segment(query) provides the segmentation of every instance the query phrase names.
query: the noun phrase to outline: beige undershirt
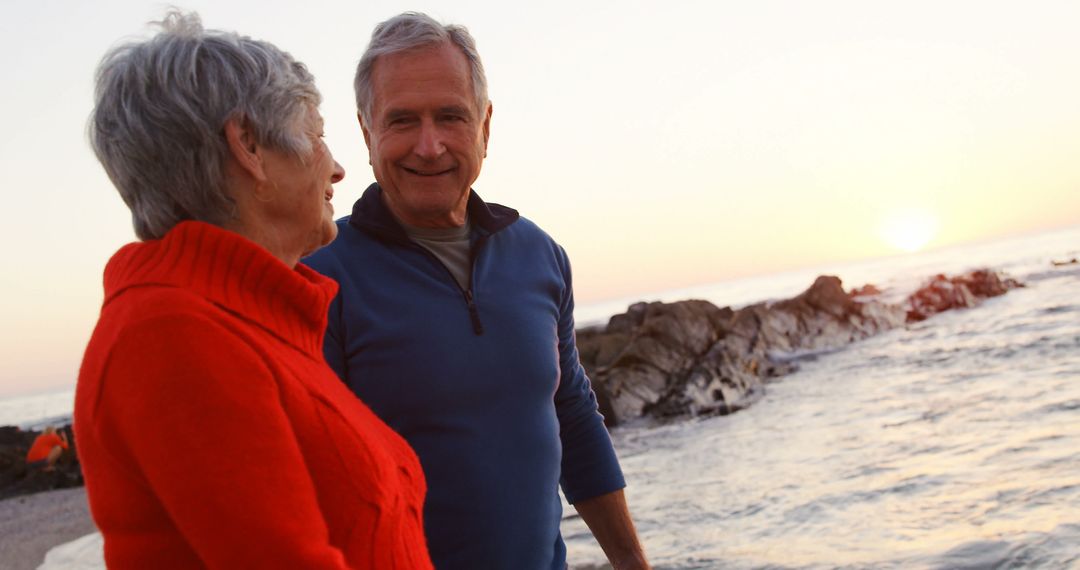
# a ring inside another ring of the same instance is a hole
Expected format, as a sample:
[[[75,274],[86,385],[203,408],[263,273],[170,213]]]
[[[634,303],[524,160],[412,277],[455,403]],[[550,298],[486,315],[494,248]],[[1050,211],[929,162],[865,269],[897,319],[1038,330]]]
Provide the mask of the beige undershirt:
[[[452,228],[422,228],[408,225],[398,220],[410,239],[430,252],[445,265],[457,283],[465,291],[469,291],[471,279],[470,238],[471,225],[467,218],[463,226]]]

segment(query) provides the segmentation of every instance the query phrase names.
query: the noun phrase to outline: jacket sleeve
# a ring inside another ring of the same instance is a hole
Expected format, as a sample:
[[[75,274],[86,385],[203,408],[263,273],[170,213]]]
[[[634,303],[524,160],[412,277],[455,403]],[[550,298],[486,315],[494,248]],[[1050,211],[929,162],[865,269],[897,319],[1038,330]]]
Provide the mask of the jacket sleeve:
[[[343,297],[341,289],[330,304],[326,332],[325,332],[323,349],[325,360],[330,367],[342,381],[348,384],[347,360],[345,356],[344,343],[345,334],[342,321]]]
[[[560,436],[563,448],[561,485],[567,500],[571,504],[625,488],[625,481],[608,432],[599,413],[595,394],[580,362],[576,345],[572,281],[569,262],[563,249],[557,246],[559,266],[565,285],[560,303],[558,328],[560,368],[560,382],[555,394],[556,411],[560,424]]]
[[[343,553],[330,545],[328,527],[317,502],[315,488],[289,420],[281,403],[279,387],[262,357],[236,335],[206,317],[193,314],[154,317],[123,330],[110,351],[93,424],[108,451],[143,484],[131,491],[151,494],[208,568],[346,568]]]

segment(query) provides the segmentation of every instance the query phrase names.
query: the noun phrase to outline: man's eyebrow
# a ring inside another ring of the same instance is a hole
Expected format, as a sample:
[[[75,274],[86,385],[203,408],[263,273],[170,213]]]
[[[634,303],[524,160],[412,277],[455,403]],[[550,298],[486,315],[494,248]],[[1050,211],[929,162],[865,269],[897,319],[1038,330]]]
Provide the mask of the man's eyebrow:
[[[449,114],[470,115],[470,109],[464,106],[458,105],[451,105],[438,108],[438,114]]]
[[[440,107],[435,110],[436,114],[440,115],[444,115],[448,114],[453,115],[471,116],[471,110],[468,106],[462,105],[449,105]],[[418,114],[414,111],[403,109],[388,109],[382,118],[386,122],[390,122],[401,118],[412,117]]]
[[[391,109],[386,111],[384,115],[384,121],[388,122],[399,118],[406,117],[414,115],[413,111],[409,111],[404,109]]]

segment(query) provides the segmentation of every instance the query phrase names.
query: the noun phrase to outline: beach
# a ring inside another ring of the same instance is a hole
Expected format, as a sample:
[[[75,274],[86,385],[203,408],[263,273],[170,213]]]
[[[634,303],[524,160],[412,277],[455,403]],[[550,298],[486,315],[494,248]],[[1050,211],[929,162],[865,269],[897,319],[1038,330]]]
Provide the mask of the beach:
[[[6,570],[35,569],[41,564],[47,551],[56,546],[97,531],[89,513],[85,488],[77,487],[15,497],[0,501],[0,557]]]

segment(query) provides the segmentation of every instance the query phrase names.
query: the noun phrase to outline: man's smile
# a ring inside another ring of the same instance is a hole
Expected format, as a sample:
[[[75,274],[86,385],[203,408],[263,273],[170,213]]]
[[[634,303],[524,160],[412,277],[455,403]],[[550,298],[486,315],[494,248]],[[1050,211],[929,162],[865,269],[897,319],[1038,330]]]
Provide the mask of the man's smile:
[[[453,171],[457,167],[453,167],[441,169],[417,169],[404,166],[401,166],[402,169],[411,174],[419,176],[432,177],[447,174]]]

